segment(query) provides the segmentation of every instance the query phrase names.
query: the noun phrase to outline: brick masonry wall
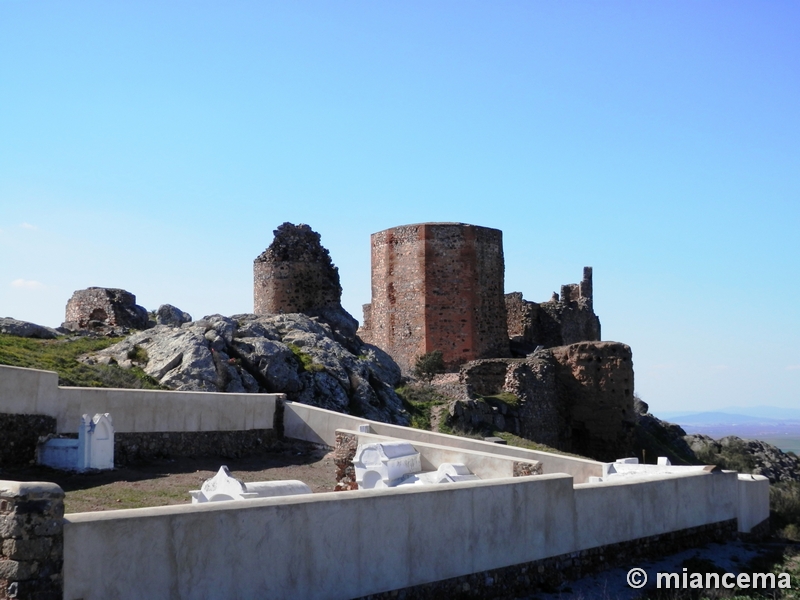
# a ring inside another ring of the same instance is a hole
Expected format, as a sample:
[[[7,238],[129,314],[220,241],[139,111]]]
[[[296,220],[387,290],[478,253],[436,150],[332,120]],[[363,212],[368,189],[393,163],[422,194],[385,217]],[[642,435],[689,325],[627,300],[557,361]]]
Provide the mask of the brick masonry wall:
[[[410,225],[385,230],[371,235],[371,282],[372,290],[371,301],[364,313],[364,324],[359,334],[366,342],[376,345],[391,355],[405,373],[409,373],[416,357],[426,352],[424,303],[425,293],[425,250],[424,229],[422,225]]]
[[[62,596],[63,539],[64,491],[54,483],[0,481],[0,600],[32,598],[39,600],[60,600]]]
[[[417,356],[435,350],[442,350],[447,367],[453,368],[469,360],[509,355],[507,334],[505,301],[503,296],[504,268],[501,230],[456,223],[427,223],[393,228],[372,235],[372,302],[365,309],[365,323],[360,333],[365,340],[382,348],[390,354],[406,373],[412,369]]]
[[[538,591],[553,592],[564,582],[581,578],[614,567],[631,566],[709,543],[729,541],[736,536],[736,519],[712,524],[585,550],[563,555],[426,584],[363,597],[363,600],[386,600],[400,598],[407,600],[433,600],[441,598],[504,598],[527,597]]]

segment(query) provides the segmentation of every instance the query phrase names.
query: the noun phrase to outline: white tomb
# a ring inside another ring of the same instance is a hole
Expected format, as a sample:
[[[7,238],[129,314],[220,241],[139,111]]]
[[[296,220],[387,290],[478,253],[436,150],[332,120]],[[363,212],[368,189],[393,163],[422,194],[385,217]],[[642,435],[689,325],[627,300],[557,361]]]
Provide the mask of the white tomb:
[[[203,484],[200,490],[194,490],[189,492],[192,499],[192,504],[198,503],[224,501],[306,494],[312,493],[310,487],[298,480],[292,480],[253,482],[246,484],[242,481],[233,477],[227,467],[223,465],[214,477],[207,479]]]
[[[625,477],[641,477],[680,474],[696,471],[704,471],[707,467],[703,465],[672,465],[668,457],[657,457],[657,464],[640,464],[637,458],[630,458],[618,459],[613,463],[604,463],[602,477],[589,477],[588,483],[600,483]]]
[[[418,485],[424,485],[477,480],[481,479],[476,475],[472,474],[464,464],[458,463],[441,463],[436,471],[410,474],[403,477],[397,486],[413,484]]]
[[[471,473],[465,465],[457,463],[442,463],[434,472],[422,472],[420,455],[409,442],[378,442],[359,445],[353,461],[358,489],[371,489],[395,487],[403,485],[426,485],[479,479],[479,477]]]
[[[377,443],[359,444],[353,461],[357,483],[360,489],[370,489],[396,486],[405,475],[421,472],[421,457],[411,444],[406,442],[379,442]]]
[[[108,413],[94,415],[91,419],[87,413],[82,416],[77,438],[52,438],[41,440],[37,447],[37,463],[43,465],[58,469],[82,472],[92,469],[107,470],[114,468],[114,429],[111,417]]]

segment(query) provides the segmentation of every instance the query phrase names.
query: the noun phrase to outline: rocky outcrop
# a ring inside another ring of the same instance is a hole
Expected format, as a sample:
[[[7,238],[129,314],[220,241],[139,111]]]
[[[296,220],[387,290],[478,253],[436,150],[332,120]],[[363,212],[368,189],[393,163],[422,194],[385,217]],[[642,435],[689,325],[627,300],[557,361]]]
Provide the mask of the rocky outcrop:
[[[234,392],[284,392],[289,399],[336,411],[381,421],[403,424],[408,423],[408,416],[393,388],[400,382],[400,369],[385,353],[353,336],[341,343],[342,335],[321,319],[298,313],[272,315],[241,314],[230,317],[214,315],[176,327],[161,325],[132,335],[115,345],[83,359],[88,362],[116,363],[123,367],[138,366],[168,389]]]
[[[685,441],[700,461],[715,464],[741,472],[765,476],[773,483],[788,481],[800,481],[800,458],[792,454],[788,454],[773,445],[757,440],[746,440],[732,435],[716,440],[704,434],[685,435]]]
[[[92,287],[74,292],[67,304],[66,309],[65,321],[61,327],[71,330],[94,330],[124,332],[129,329],[146,330],[151,324],[146,309],[136,304],[136,299],[135,295],[125,290],[113,288]]]
[[[8,318],[0,318],[0,333],[10,335],[29,338],[50,339],[54,339],[60,334],[54,329],[36,324],[7,317]]]
[[[679,425],[660,420],[649,412],[649,407],[646,402],[635,396],[634,401],[637,423],[634,433],[634,455],[641,460],[647,462],[654,462],[658,456],[667,457],[673,465],[688,465],[701,463],[688,444],[685,439],[686,433]]]
[[[160,306],[156,312],[156,324],[161,325],[166,325],[174,327],[178,327],[185,323],[191,322],[192,318],[190,314],[185,312],[170,304],[165,304]]]

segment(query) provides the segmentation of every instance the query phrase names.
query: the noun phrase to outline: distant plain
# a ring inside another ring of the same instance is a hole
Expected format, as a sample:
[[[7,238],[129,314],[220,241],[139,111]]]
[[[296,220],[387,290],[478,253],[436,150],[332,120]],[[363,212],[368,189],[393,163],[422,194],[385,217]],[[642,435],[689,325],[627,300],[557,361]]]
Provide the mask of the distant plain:
[[[704,434],[716,439],[730,435],[734,435],[744,439],[760,440],[776,446],[785,452],[800,454],[800,411],[791,409],[781,409],[773,407],[732,407],[713,412],[682,413],[666,412],[656,416],[667,421],[678,424],[689,434]]]

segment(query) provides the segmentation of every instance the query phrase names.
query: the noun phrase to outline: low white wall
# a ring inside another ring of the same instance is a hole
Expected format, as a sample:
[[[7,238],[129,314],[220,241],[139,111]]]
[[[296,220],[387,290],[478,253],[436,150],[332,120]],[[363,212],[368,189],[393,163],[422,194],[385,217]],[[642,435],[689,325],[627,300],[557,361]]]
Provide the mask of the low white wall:
[[[53,372],[8,366],[0,366],[0,410],[5,413],[18,414],[50,414],[46,409],[52,410],[57,404],[58,390],[58,375]]]
[[[759,475],[752,475],[738,474],[737,480],[738,500],[738,531],[744,533],[750,533],[753,527],[761,523],[768,518],[770,513],[769,502],[769,479]]]
[[[164,598],[191,599],[246,598],[352,598],[534,560],[570,551],[574,543],[572,533],[572,479],[564,474],[445,485],[332,493],[242,501],[66,515],[64,531],[64,600]]]
[[[357,430],[359,424],[369,424],[373,433],[415,442],[421,442],[480,452],[485,452],[527,460],[535,460],[542,463],[544,473],[565,473],[570,475],[578,482],[586,482],[590,476],[602,476],[603,463],[591,460],[532,450],[488,442],[383,423],[334,412],[294,402],[285,402],[284,434],[288,437],[335,446],[335,430],[340,429]]]
[[[482,452],[461,449],[415,441],[411,444],[420,454],[423,471],[434,471],[443,463],[460,463],[466,465],[472,473],[483,479],[509,478],[514,476],[513,469],[514,463],[518,461],[537,462],[515,457],[508,457]],[[357,436],[360,443],[368,443],[397,440],[397,438],[348,430],[337,430],[341,432]]]
[[[41,414],[56,417],[58,433],[77,433],[82,414],[111,413],[115,431],[120,433],[186,431],[228,431],[258,429],[272,429],[276,402],[280,394],[241,394],[95,388],[59,387],[57,373],[13,367],[0,366],[0,412],[15,414]]]
[[[736,475],[731,473],[700,473],[690,475],[614,483],[573,485],[572,478],[562,474],[324,494],[66,515],[64,531],[64,599],[120,598],[350,598],[392,590],[726,520],[736,518]]]
[[[729,472],[708,473],[695,471],[682,475],[671,475],[632,477],[619,481],[579,484],[575,485],[574,501],[576,536],[576,549],[585,549],[618,542],[622,540],[655,535],[736,518],[738,509],[737,482],[736,474]]]

